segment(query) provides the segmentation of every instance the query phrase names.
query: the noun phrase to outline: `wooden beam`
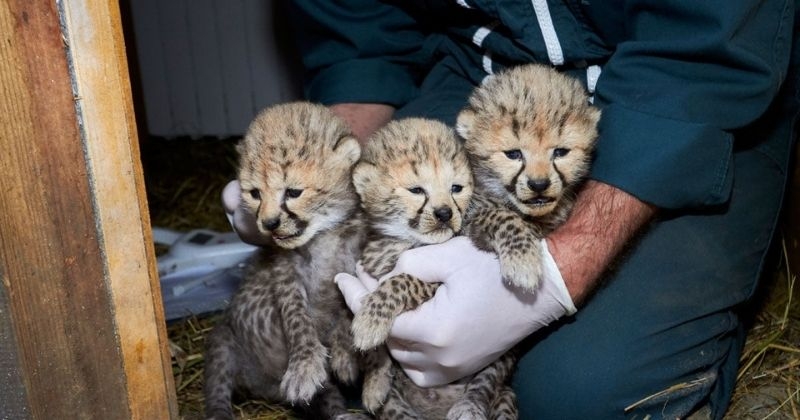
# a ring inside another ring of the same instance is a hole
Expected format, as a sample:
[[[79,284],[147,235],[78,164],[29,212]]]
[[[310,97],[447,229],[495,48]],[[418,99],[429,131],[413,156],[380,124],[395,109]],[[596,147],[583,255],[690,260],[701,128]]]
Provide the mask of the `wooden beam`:
[[[149,419],[178,418],[143,183],[118,6],[116,2],[99,0],[72,0],[65,2],[1,0],[0,9],[0,159],[2,166],[0,212],[0,268],[17,345],[27,404],[33,418],[132,418]]]

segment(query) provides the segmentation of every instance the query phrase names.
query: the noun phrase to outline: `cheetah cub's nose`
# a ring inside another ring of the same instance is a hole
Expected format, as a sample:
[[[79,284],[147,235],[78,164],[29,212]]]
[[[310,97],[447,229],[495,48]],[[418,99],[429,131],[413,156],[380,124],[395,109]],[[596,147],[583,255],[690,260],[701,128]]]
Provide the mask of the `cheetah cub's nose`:
[[[274,218],[266,220],[262,221],[262,226],[267,230],[272,231],[278,228],[280,224],[280,219],[278,218]]]
[[[549,179],[529,179],[527,183],[529,188],[534,191],[540,193],[546,190],[550,185]]]
[[[434,214],[437,220],[441,222],[448,222],[452,217],[452,210],[448,207],[442,207],[434,210]]]

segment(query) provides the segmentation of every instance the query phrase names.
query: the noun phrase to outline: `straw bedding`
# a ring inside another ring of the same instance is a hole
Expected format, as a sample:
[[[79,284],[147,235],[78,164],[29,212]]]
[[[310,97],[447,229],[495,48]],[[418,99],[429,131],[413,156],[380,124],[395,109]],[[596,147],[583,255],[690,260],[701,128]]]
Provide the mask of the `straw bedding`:
[[[726,419],[800,419],[800,306],[797,302],[800,291],[796,281],[797,267],[787,267],[786,258],[776,258],[777,262],[768,268],[761,294],[754,299],[749,333],[741,360],[741,365],[733,400]],[[226,183],[235,177],[236,154],[233,145],[237,139],[220,140],[190,139],[145,139],[142,144],[142,157],[152,225],[182,231],[201,227],[219,231],[230,231],[220,203],[219,194]],[[202,418],[203,347],[205,335],[220,317],[218,313],[199,317],[192,317],[168,325],[174,377],[181,417],[185,419]],[[294,419],[290,407],[247,400],[234,407],[240,418],[269,420]]]

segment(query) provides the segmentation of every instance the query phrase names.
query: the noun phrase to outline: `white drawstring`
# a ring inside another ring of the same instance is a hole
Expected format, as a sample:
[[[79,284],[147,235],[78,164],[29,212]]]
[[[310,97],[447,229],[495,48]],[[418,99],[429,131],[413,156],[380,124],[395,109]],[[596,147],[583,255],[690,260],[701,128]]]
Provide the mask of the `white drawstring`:
[[[598,80],[602,70],[599,65],[592,65],[587,67],[586,71],[587,85],[588,92],[593,94],[595,92],[596,86]]]
[[[482,48],[482,44],[485,39],[494,29],[497,25],[498,27],[499,21],[495,21],[491,23],[476,30],[473,36],[472,40],[475,45]]]
[[[491,52],[487,51],[486,51],[483,57],[482,64],[483,62],[483,68],[486,73],[490,75],[494,74],[493,73],[493,65],[491,56]]]
[[[594,94],[596,89],[596,85],[599,78],[602,70],[599,65],[592,65],[586,68],[587,90],[591,95],[589,99],[589,103],[594,103]]]
[[[493,29],[499,25],[499,21],[495,21],[487,25],[480,27],[474,34],[472,40],[475,45],[479,47],[482,47],[483,42],[486,38],[493,30]],[[484,71],[488,74],[493,74],[493,65],[491,55],[491,51],[485,50],[482,61]]]
[[[548,57],[553,65],[560,65],[564,64],[564,58],[562,49],[550,14],[548,5],[546,0],[532,0],[533,7],[544,39]]]

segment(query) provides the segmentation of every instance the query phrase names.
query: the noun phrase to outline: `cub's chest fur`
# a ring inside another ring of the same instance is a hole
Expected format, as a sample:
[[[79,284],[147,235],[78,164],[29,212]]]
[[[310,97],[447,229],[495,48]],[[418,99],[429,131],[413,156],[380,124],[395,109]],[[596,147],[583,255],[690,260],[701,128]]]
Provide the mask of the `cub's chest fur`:
[[[353,272],[360,255],[365,239],[365,227],[359,212],[354,212],[349,220],[345,221],[342,225],[328,232],[321,233],[305,247],[296,251],[292,258],[292,264],[306,292],[310,295],[322,295],[333,294],[327,297],[338,303],[341,299],[338,289],[330,286],[336,274],[344,272]]]

